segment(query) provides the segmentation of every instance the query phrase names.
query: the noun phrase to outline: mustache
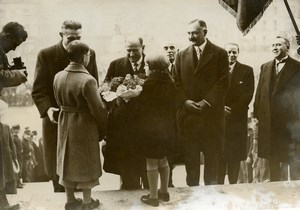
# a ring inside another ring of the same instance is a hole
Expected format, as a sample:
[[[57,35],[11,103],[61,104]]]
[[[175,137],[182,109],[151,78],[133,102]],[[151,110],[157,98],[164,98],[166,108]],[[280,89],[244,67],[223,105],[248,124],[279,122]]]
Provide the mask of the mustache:
[[[197,40],[194,38],[189,38],[189,40],[195,42]]]

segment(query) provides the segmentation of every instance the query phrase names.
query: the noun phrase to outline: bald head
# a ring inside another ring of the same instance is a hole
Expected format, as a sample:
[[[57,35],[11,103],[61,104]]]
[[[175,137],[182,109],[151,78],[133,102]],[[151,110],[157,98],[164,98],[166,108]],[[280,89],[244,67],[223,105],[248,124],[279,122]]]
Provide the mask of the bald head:
[[[143,39],[140,37],[130,36],[129,38],[128,36],[125,42],[125,48],[127,52],[127,56],[130,61],[134,63],[138,61],[142,56],[144,50]]]

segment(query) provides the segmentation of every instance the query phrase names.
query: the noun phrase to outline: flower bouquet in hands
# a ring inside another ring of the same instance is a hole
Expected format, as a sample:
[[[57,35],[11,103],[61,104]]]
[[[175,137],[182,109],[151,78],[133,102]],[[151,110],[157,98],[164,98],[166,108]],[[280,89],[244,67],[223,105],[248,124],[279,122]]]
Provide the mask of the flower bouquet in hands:
[[[138,96],[141,92],[142,90],[142,86],[144,82],[144,79],[142,79],[135,75],[133,76],[129,74],[127,74],[125,78],[121,77],[115,77],[108,83],[104,83],[100,86],[99,90],[103,98],[108,102],[112,101],[118,97],[122,98],[125,102],[129,102],[130,98]]]

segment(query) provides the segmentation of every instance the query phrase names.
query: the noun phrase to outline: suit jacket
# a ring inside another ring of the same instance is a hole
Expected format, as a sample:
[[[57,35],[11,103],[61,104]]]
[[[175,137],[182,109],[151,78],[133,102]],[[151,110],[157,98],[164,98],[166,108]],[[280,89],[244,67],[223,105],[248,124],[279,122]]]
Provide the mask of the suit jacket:
[[[100,177],[102,172],[100,160],[100,155],[99,140],[102,140],[103,135],[100,138],[100,133],[104,133],[106,126],[107,113],[104,105],[97,91],[97,82],[88,72],[83,66],[72,62],[65,70],[56,74],[54,81],[54,93],[57,101],[61,109],[58,122],[57,165],[57,173],[64,180],[76,182],[84,182],[95,181]]]
[[[199,129],[195,127],[201,124],[200,129],[203,129],[202,136],[209,141],[212,146],[221,146],[220,143],[224,136],[224,102],[225,94],[228,88],[228,69],[229,67],[227,54],[225,50],[215,45],[208,40],[204,49],[199,62],[197,63],[194,62],[194,47],[190,46],[177,54],[175,61],[175,73],[174,78],[177,91],[177,101],[180,108],[178,114],[178,121],[179,135],[181,135],[183,129]],[[203,100],[207,101],[211,106],[204,110],[202,114],[198,114],[192,113],[184,109],[183,102],[189,99],[197,102]],[[199,138],[196,134],[195,138]]]
[[[145,64],[144,59],[145,55],[143,55],[143,57],[141,65],[138,71],[134,73],[131,63],[127,57],[123,57],[115,60],[110,63],[105,79],[105,81],[112,81],[110,80],[114,77],[124,77],[128,74],[132,74],[130,75],[136,74],[140,76],[138,77],[144,78],[145,76],[145,69],[144,71]]]
[[[275,155],[280,161],[287,162],[299,157],[300,149],[300,127],[299,123],[300,117],[300,62],[292,58],[288,57],[287,61],[279,74],[277,82],[274,81],[273,73],[275,70],[275,60],[266,63],[261,66],[261,72],[255,98],[254,109],[254,115],[258,120],[258,155],[264,158],[268,158]]]
[[[225,157],[235,160],[242,160],[246,159],[247,155],[247,144],[248,110],[248,106],[253,96],[254,90],[254,76],[253,69],[249,66],[236,62],[233,70],[231,74],[231,80],[229,88],[225,98],[225,105],[231,108],[231,114],[225,117],[225,147],[224,149],[225,153]]]
[[[123,175],[126,174],[132,174],[137,175],[138,173],[143,174],[144,172],[144,160],[135,156],[132,152],[131,146],[133,138],[130,134],[129,129],[132,124],[130,118],[130,114],[132,107],[132,100],[127,103],[123,101],[117,106],[116,100],[112,102],[111,107],[109,111],[107,131],[107,143],[106,150],[104,153],[105,159],[103,168],[107,172]],[[127,57],[123,57],[115,60],[111,62],[106,75],[105,81],[110,81],[114,77],[124,77],[128,74],[138,74],[141,78],[145,77],[144,62],[144,54],[143,59],[140,69],[134,73],[130,62]]]
[[[47,175],[52,179],[56,179],[56,153],[57,131],[57,125],[50,122],[50,121],[47,115],[47,110],[51,107],[58,107],[57,103],[54,96],[53,87],[53,81],[56,74],[66,68],[70,62],[67,56],[67,52],[63,47],[61,41],[57,44],[47,48],[40,51],[37,58],[35,74],[34,81],[32,89],[32,97],[34,102],[37,107],[40,114],[41,118],[43,118],[43,137],[44,141],[45,163],[45,167]],[[95,52],[91,49],[91,54],[90,61],[87,67],[87,69],[92,76],[98,81],[98,74],[95,56]]]

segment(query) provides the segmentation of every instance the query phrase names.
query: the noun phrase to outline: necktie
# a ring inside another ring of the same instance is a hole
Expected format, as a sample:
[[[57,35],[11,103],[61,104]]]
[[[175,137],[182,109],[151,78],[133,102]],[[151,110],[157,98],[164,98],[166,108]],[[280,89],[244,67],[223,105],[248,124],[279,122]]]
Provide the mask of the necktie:
[[[172,71],[174,64],[172,62],[169,66],[169,72],[172,73]]]
[[[233,66],[229,66],[229,87],[231,84],[232,72]]]
[[[201,54],[201,50],[199,46],[196,46],[196,51],[198,60],[200,60]]]
[[[138,64],[137,63],[133,63],[134,69],[133,68],[134,72],[137,72],[138,71],[137,66],[138,68]]]

